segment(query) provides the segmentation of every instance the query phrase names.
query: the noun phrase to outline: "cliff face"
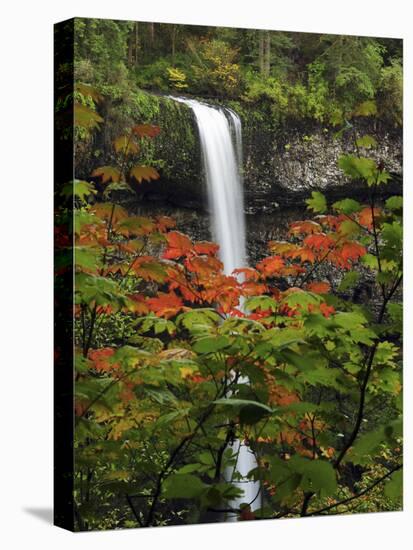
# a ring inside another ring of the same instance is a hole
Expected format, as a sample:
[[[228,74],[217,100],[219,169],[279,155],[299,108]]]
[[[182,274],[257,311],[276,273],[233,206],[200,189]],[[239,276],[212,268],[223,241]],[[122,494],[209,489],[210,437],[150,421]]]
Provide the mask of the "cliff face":
[[[277,212],[280,208],[301,206],[313,190],[322,190],[332,199],[349,195],[348,181],[336,164],[341,154],[354,152],[354,133],[351,129],[336,137],[337,129],[305,121],[292,125],[286,123],[276,126],[245,109],[241,114],[243,130],[245,209],[248,214]],[[106,124],[103,132],[96,139],[92,149],[99,155],[87,155],[87,148],[79,151],[76,160],[76,176],[86,178],[95,167],[110,163],[111,142],[121,129],[137,121],[156,124],[161,127],[161,133],[156,139],[144,144],[141,150],[140,162],[155,166],[162,176],[159,181],[141,184],[137,189],[138,199],[147,203],[169,204],[174,206],[202,210],[207,209],[204,180],[197,127],[191,110],[187,105],[175,102],[170,98],[139,92],[133,111],[120,114],[115,104],[107,106],[105,116]],[[383,161],[387,170],[392,174],[393,180],[381,189],[384,194],[400,192],[402,175],[402,130],[385,127],[375,120],[364,119],[358,121],[355,129],[360,136],[369,133],[375,136],[379,146],[366,154]],[[350,196],[358,196],[361,192],[357,182],[352,182]]]

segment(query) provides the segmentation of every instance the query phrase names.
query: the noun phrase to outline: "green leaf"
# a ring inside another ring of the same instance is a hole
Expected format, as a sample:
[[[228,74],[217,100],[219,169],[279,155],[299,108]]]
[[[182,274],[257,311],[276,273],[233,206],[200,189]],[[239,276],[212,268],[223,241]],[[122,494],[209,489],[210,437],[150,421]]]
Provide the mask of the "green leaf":
[[[360,211],[362,207],[360,203],[358,201],[348,198],[345,199],[340,201],[338,201],[333,204],[333,208],[339,212],[339,213],[343,213],[347,215],[351,215],[352,214]]]
[[[353,330],[358,328],[362,326],[366,322],[366,318],[362,314],[355,312],[340,312],[335,314],[333,318],[335,323],[340,327],[349,330]]]
[[[355,271],[348,271],[344,276],[341,281],[339,286],[338,287],[338,291],[341,292],[347,290],[356,286],[360,278],[360,273]]]
[[[244,305],[246,310],[253,311],[260,309],[263,311],[269,310],[275,312],[278,308],[278,304],[274,299],[267,296],[255,296],[257,297],[252,297],[246,300]]]
[[[99,259],[101,255],[101,249],[84,246],[75,246],[74,249],[74,253],[75,263],[76,267],[86,270],[92,271],[96,271],[97,267],[99,263]]]
[[[365,179],[369,185],[372,185],[376,180],[378,173],[376,162],[372,159],[363,157],[357,157],[350,155],[344,155],[339,158],[338,165],[344,172],[347,175],[353,179]]]
[[[337,490],[337,484],[336,473],[332,465],[323,459],[313,460],[295,455],[290,460],[290,466],[296,471],[302,475],[300,486],[304,491],[313,491],[317,493],[322,497],[333,495]]]
[[[327,205],[325,196],[320,192],[318,191],[313,191],[312,194],[312,198],[306,200],[309,210],[310,208],[313,212],[320,213],[324,213],[327,209]]]
[[[391,499],[401,499],[403,491],[403,473],[401,469],[399,469],[391,475],[390,479],[385,485],[384,492],[386,496]]]
[[[209,353],[213,353],[230,346],[230,340],[225,336],[221,336],[217,337],[208,337],[197,340],[193,346],[193,350],[198,353],[205,354]]]
[[[375,101],[373,100],[367,100],[358,105],[354,111],[353,115],[358,116],[373,116],[377,114],[377,106]]]
[[[222,398],[213,402],[213,403],[226,406],[239,407],[244,407],[246,406],[251,407],[258,408],[268,413],[273,414],[274,410],[266,404],[251,400],[244,399],[230,398]]]
[[[204,483],[197,477],[191,474],[173,474],[167,478],[163,485],[163,496],[167,499],[195,499],[201,497],[202,495],[210,486]]]
[[[380,426],[373,430],[362,434],[356,441],[356,442],[347,455],[346,460],[361,465],[369,463],[372,457],[377,454],[381,445],[386,444],[397,444],[397,439],[402,436],[402,421],[398,419],[389,424]]]
[[[375,138],[373,136],[369,135],[364,135],[356,140],[356,143],[358,147],[362,147],[367,149],[371,148],[375,148],[377,146],[377,142]]]
[[[99,114],[88,107],[79,103],[75,103],[74,108],[74,125],[78,127],[84,128],[90,130],[98,127],[101,122],[103,122],[103,118]]]
[[[395,195],[386,200],[385,205],[386,208],[390,210],[395,211],[402,209],[403,205],[403,198],[404,197]]]
[[[96,194],[97,192],[93,183],[81,180],[74,180],[73,182],[69,182],[64,185],[60,193],[60,194],[68,199],[70,199],[74,196],[85,202],[91,194]]]

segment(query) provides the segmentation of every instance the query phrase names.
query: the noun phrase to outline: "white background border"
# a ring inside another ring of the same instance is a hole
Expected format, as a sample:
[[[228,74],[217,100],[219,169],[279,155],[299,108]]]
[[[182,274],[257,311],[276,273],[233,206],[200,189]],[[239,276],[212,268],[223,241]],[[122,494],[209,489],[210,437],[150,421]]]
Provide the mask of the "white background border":
[[[76,16],[201,24],[281,30],[401,37],[405,39],[405,98],[412,98],[412,31],[408,0],[289,0],[256,0],[247,2],[239,0],[148,0],[144,2],[120,0],[97,0],[35,1],[10,0],[2,4],[0,39],[1,62],[0,67],[0,136],[1,142],[0,275],[0,342],[1,409],[0,424],[0,473],[2,481],[0,495],[0,543],[5,550],[27,548],[66,549],[163,548],[171,549],[252,548],[263,545],[267,548],[357,550],[366,547],[375,549],[406,548],[408,537],[412,532],[412,471],[410,445],[408,440],[405,473],[405,512],[338,517],[165,528],[116,532],[72,534],[51,526],[45,518],[51,517],[52,495],[52,114],[52,24]],[[405,326],[406,436],[411,430],[412,378],[410,374],[412,331],[412,300],[411,269],[407,269],[405,296]],[[406,156],[405,162],[406,236],[406,267],[412,264],[412,197],[411,190],[412,161]],[[412,105],[405,101],[405,152],[412,149]]]

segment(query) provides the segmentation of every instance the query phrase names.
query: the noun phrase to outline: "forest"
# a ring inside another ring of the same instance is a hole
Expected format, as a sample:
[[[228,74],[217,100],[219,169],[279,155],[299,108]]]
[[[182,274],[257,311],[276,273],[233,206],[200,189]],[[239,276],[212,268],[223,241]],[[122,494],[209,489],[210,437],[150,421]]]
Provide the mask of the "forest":
[[[75,18],[56,27],[56,125],[58,150],[74,152],[74,169],[58,165],[55,204],[55,295],[65,295],[74,277],[74,305],[57,306],[57,319],[70,314],[74,331],[74,471],[69,474],[74,530],[81,531],[397,511],[402,509],[403,434],[402,421],[403,212],[401,151],[403,71],[402,40],[394,39]],[[74,58],[62,62],[59,52],[73,40]],[[57,365],[65,350],[56,346]]]

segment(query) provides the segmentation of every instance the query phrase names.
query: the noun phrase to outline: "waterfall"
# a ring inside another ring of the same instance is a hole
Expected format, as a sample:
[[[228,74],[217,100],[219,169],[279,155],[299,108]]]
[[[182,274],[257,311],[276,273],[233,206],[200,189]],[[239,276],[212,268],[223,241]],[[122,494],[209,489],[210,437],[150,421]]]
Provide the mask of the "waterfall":
[[[186,104],[193,110],[198,128],[207,187],[213,238],[220,245],[219,254],[224,266],[224,272],[230,275],[235,268],[246,266],[246,243],[242,175],[242,133],[241,120],[235,112],[228,108],[212,106],[196,100],[183,98],[170,97],[175,100]],[[261,507],[260,483],[248,480],[245,475],[257,466],[256,457],[245,441],[235,440],[230,447],[238,458],[235,467],[227,468],[224,474],[225,479],[244,491],[244,495],[229,503],[231,507],[238,508],[243,503],[251,503],[251,511]],[[227,521],[236,520],[236,515],[227,514]],[[248,379],[244,378],[239,382],[248,383]]]

